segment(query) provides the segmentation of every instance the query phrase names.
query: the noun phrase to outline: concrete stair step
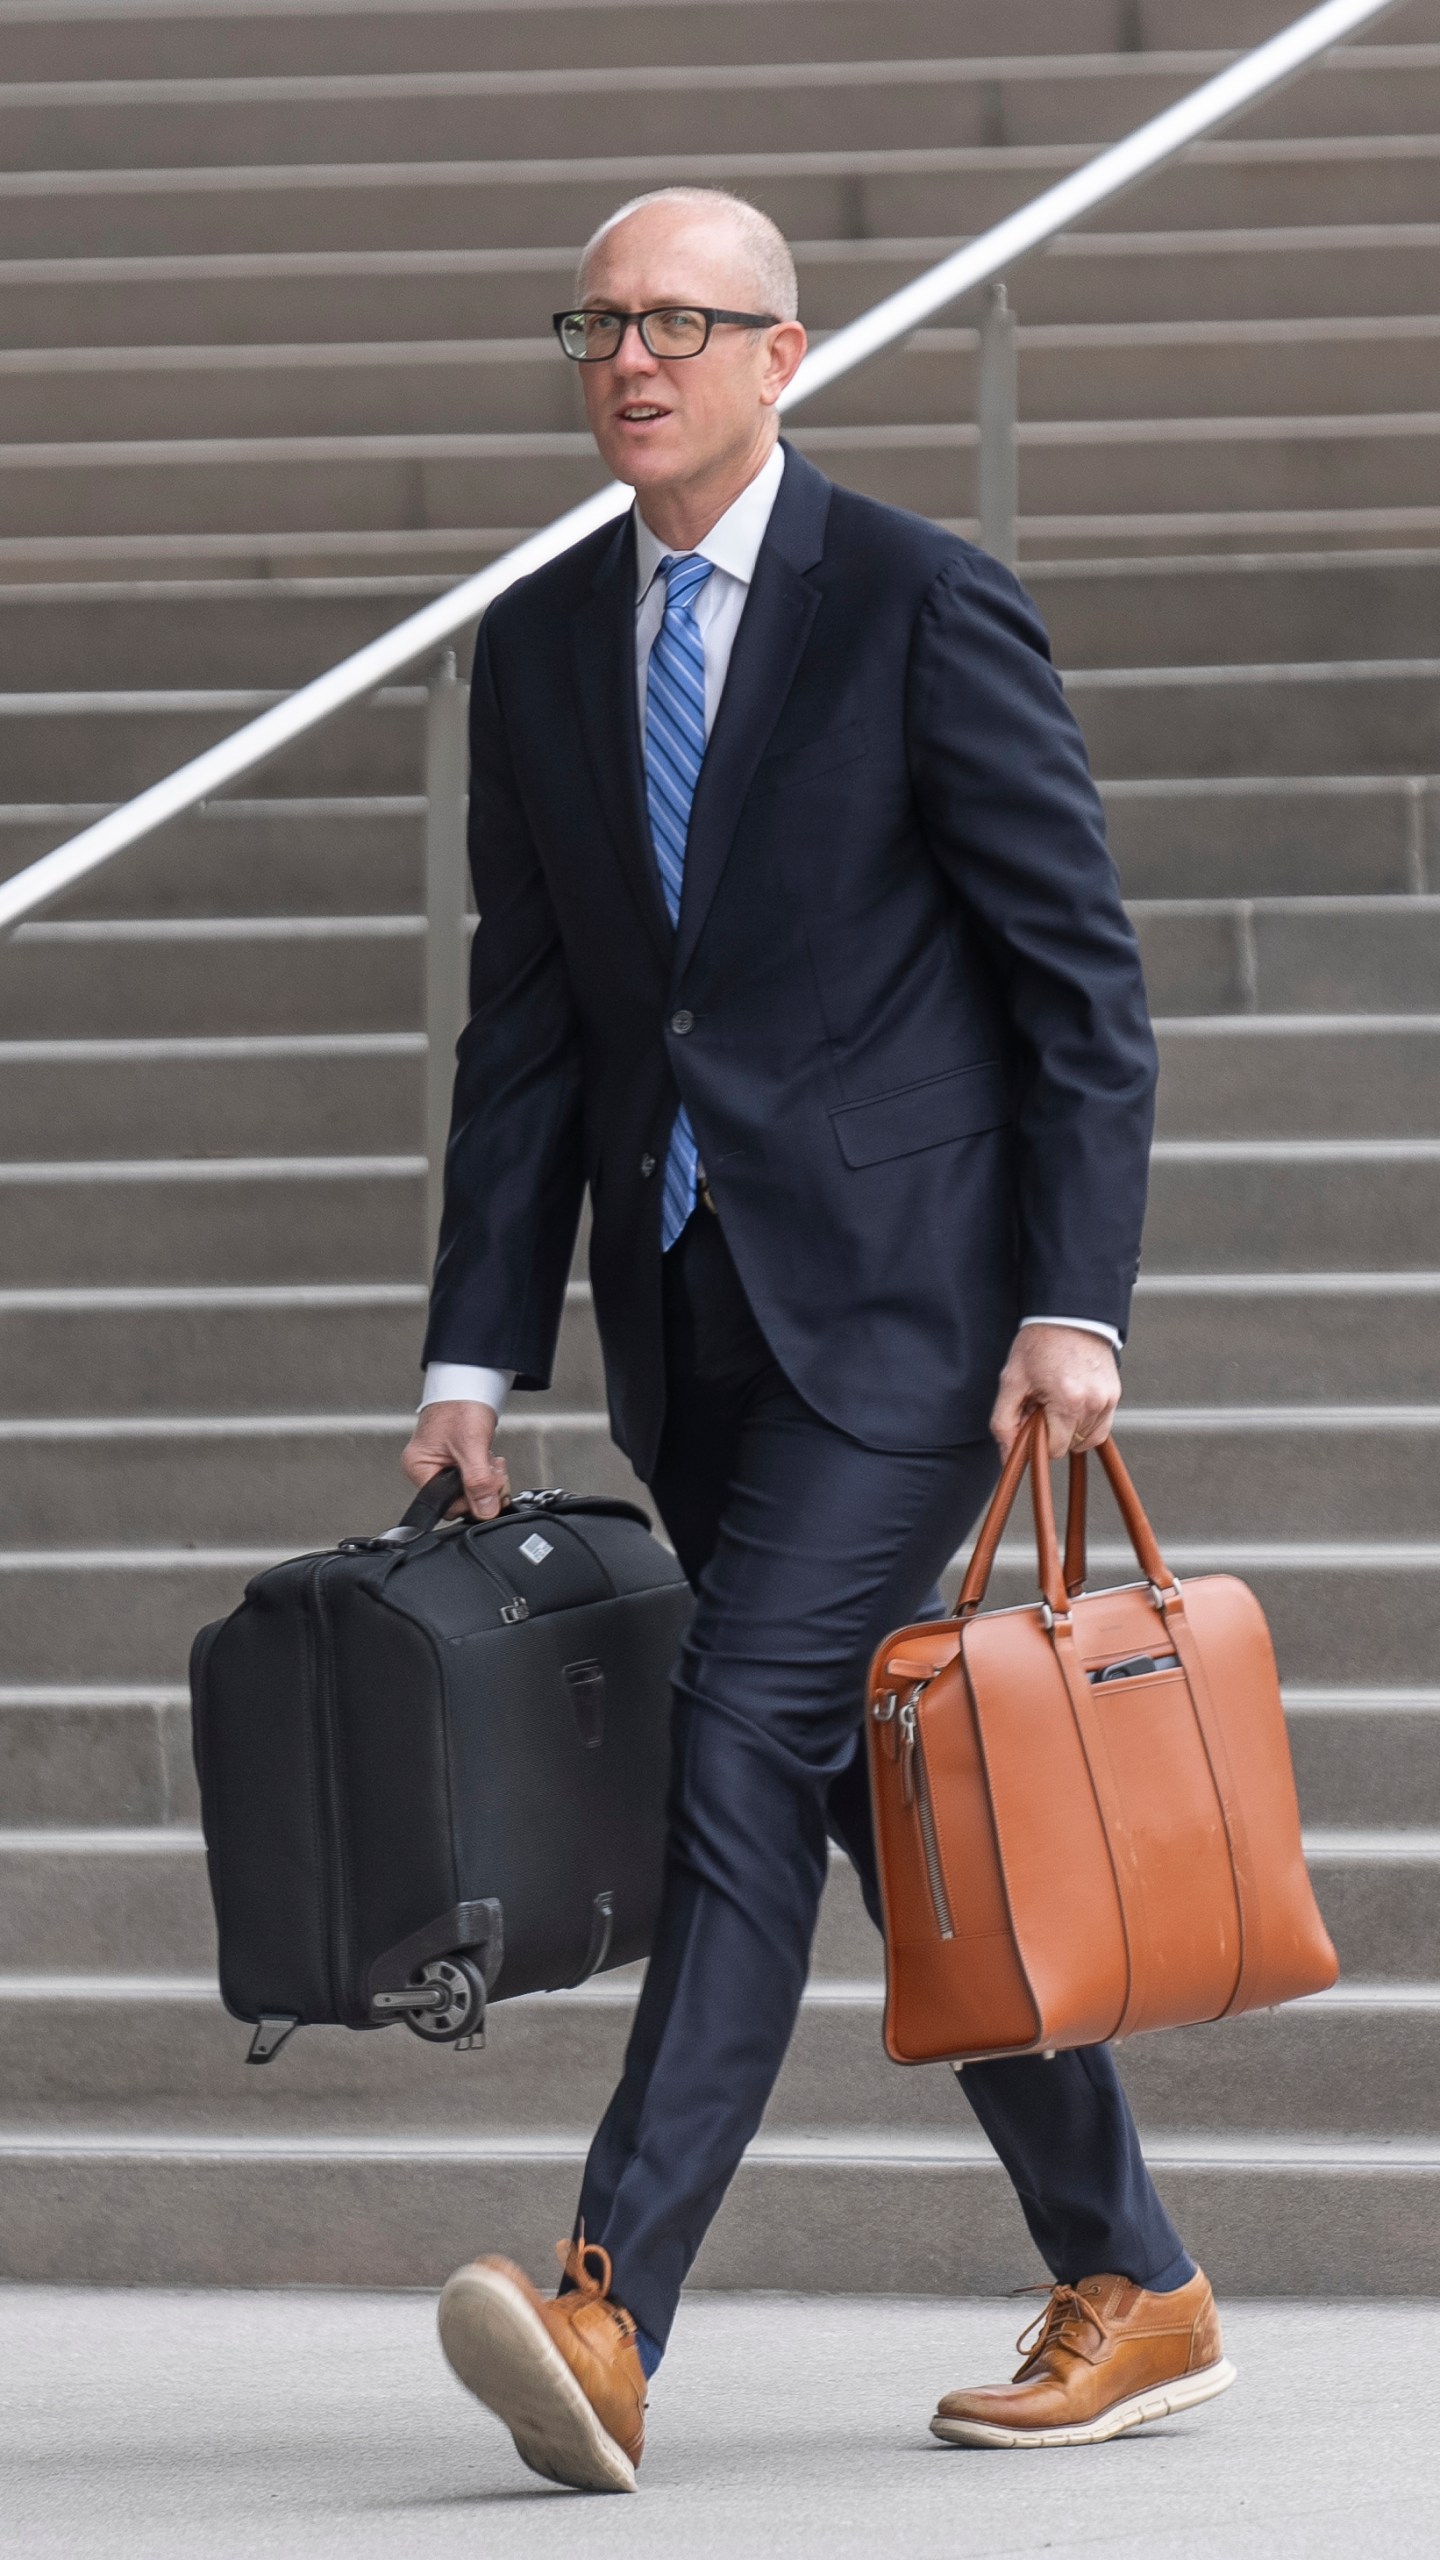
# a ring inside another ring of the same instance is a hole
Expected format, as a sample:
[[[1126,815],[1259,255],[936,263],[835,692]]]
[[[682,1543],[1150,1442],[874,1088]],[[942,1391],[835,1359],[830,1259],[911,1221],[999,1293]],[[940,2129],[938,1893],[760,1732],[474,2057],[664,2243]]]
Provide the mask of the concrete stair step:
[[[82,1546],[0,1550],[0,1647],[10,1684],[173,1684],[183,1681],[191,1642],[198,1627],[236,1607],[250,1575],[294,1551],[289,1545],[217,1548],[192,1544],[168,1548]],[[1182,1578],[1200,1572],[1237,1572],[1254,1588],[1268,1617],[1284,1679],[1302,1686],[1424,1687],[1432,1678],[1440,1640],[1440,1546],[1432,1542],[1262,1542],[1227,1539],[1212,1544],[1170,1540],[1166,1559]],[[1019,1605],[1035,1599],[1035,1564],[1006,1559],[991,1582],[995,1605]],[[1116,1547],[1095,1545],[1091,1560],[1097,1582],[1134,1578],[1133,1557]]]
[[[247,2029],[226,2017],[204,1977],[100,1978],[0,1975],[0,2045],[7,2067],[6,2133],[61,2117],[77,2133],[120,2120],[130,2133],[320,2134],[342,2120],[348,2132],[527,2129],[544,2136],[558,2121],[597,2122],[618,2077],[635,2004],[629,1985],[497,2005],[480,2059],[424,2052],[404,2029],[359,2038],[342,2029],[305,2029],[267,2071],[246,2070]],[[1378,1983],[1221,2026],[1139,2038],[1122,2048],[1122,2069],[1141,2123],[1158,2130],[1401,2137],[1427,2134],[1440,2084],[1440,1988]],[[814,1984],[765,2119],[768,2132],[798,2128],[969,2131],[970,2118],[947,2065],[896,2069],[881,2044],[882,1987],[878,1982]]]
[[[417,610],[459,574],[255,580],[222,577],[193,581],[104,580],[93,576],[57,586],[32,582],[0,590],[0,690],[73,690],[79,667],[92,689],[251,687],[281,689],[305,682]],[[92,377],[78,377],[88,382],[87,402],[93,419],[98,382]],[[1404,572],[1389,583],[1404,592]]]
[[[128,798],[255,717],[289,689],[284,684],[262,688],[195,688],[44,692],[39,689],[0,695],[0,736],[3,740],[7,797],[11,804],[52,803],[59,779],[73,798],[112,803]],[[393,687],[311,732],[265,767],[265,782],[277,796],[413,797],[421,785],[424,678]]]
[[[719,0],[699,13],[684,0],[556,5],[488,10],[481,19],[443,7],[401,6],[261,16],[178,7],[161,19],[134,22],[102,6],[72,18],[18,18],[0,29],[0,76],[7,80],[172,78],[325,73],[341,63],[356,73],[596,64],[755,62],[941,54],[952,49],[1009,55],[1193,46],[1195,20],[1183,0],[1143,0],[1123,17],[1114,0],[892,0],[878,13],[869,0]],[[1207,13],[1206,38],[1214,46],[1252,46],[1274,30],[1267,0],[1219,0]],[[1439,32],[1433,0],[1422,0],[1380,23],[1366,42],[1422,40]]]
[[[173,1041],[0,1042],[0,1160],[48,1157],[59,1140],[81,1157],[209,1154],[405,1152],[423,1147],[424,1038],[420,1032],[209,1038]],[[1422,1137],[1433,1131],[1440,1108],[1440,1014],[1406,1016],[1204,1016],[1159,1024],[1162,1065],[1158,1125],[1161,1137]]]
[[[117,1545],[181,1545],[189,1535],[210,1546],[288,1545],[303,1550],[392,1524],[410,1497],[398,1463],[414,1411],[411,1402],[391,1414],[239,1419],[217,1425],[120,1418],[107,1424],[0,1422],[0,1441],[14,1467],[0,1501],[0,1539],[11,1548],[74,1544],[81,1535]],[[630,1468],[613,1445],[602,1414],[565,1414],[529,1419],[519,1402],[506,1423],[506,1446],[515,1480],[642,1499]],[[1405,1509],[1397,1494],[1389,1507],[1398,1520]]]
[[[353,72],[10,84],[0,87],[0,131],[7,169],[34,175],[257,169],[283,171],[302,165],[649,158],[664,153],[765,153],[1019,146],[1116,140],[1224,65],[1221,53],[956,56],[952,47],[929,59],[707,65],[613,64],[545,69]],[[1263,102],[1251,119],[1260,134],[1425,131],[1435,65],[1410,47],[1346,54],[1297,96]]]
[[[1440,770],[1440,719],[1435,658],[1070,670],[1066,684],[1098,774],[1110,782],[1215,775],[1244,779],[1348,774],[1423,778]],[[182,688],[48,692],[35,687],[0,695],[9,805],[50,805],[62,775],[70,798],[106,802],[128,796],[240,727],[285,688]],[[265,783],[276,796],[413,796],[420,785],[422,684],[413,680],[386,690],[373,709],[346,713],[287,748],[267,769]],[[1412,861],[1418,821],[1407,809],[1402,840]]]
[[[189,820],[177,820],[90,877],[45,910],[52,921],[86,917],[297,915],[417,912],[423,901],[424,800],[417,792],[386,796],[216,801]],[[0,879],[7,878],[99,817],[113,804],[40,802],[0,806]],[[1407,811],[1398,794],[1395,809],[1382,807],[1374,848],[1361,856],[1361,876],[1367,889],[1409,886],[1391,840]]]
[[[551,2279],[553,2238],[570,2226],[589,2133],[581,2129],[475,2135],[144,2134],[17,2127],[0,2145],[0,2273],[19,2281],[439,2286],[452,2268],[498,2235],[542,2284]],[[1003,2172],[971,2133],[802,2132],[762,2136],[752,2149],[695,2266],[698,2285],[811,2291],[842,2280],[848,2292],[998,2292],[1041,2275]],[[1159,2134],[1147,2146],[1165,2202],[1222,2293],[1427,2295],[1440,2288],[1440,2147],[1427,2139]]]
[[[108,1285],[176,1281],[330,1281],[339,1271],[351,1282],[404,1282],[419,1279],[432,1257],[423,1204],[424,1159],[407,1153],[393,1157],[301,1157],[92,1163],[81,1166],[0,1168],[0,1200],[11,1212],[0,1224],[0,1285],[69,1281]]]
[[[1104,785],[1110,843],[1128,893],[1137,898],[1363,896],[1416,892],[1440,878],[1440,786],[1400,775],[1131,780]],[[214,802],[199,819],[177,822],[81,883],[46,911],[50,921],[106,917],[392,913],[417,910],[422,896],[423,803],[416,794],[386,797]],[[41,802],[0,805],[0,878],[7,877],[102,814],[107,803]]]
[[[13,1824],[108,1828],[198,1824],[198,1806],[191,1755],[188,1693],[182,1685],[51,1685],[0,1687],[0,1756],[7,1813]],[[1288,1727],[1306,1821],[1322,1827],[1440,1825],[1440,1756],[1436,1752],[1440,1690],[1292,1689],[1287,1694]],[[854,1948],[828,1958],[828,1925],[816,1962],[830,1972],[863,1962]],[[198,1967],[205,1961],[199,1937],[182,1959]],[[178,1889],[168,1868],[165,1894]],[[171,1946],[163,1961],[181,1961]]]
[[[16,1824],[145,1829],[155,1826],[199,1824],[198,1799],[191,1750],[188,1691],[182,1686],[151,1683],[122,1686],[11,1685],[0,1689],[0,1754],[6,1812]]]
[[[428,1263],[429,1241],[422,1223],[423,1159],[400,1156],[318,1156],[30,1161],[0,1165],[0,1289],[144,1285],[414,1281]],[[1352,1271],[1359,1265],[1402,1272],[1440,1269],[1440,1204],[1415,1169],[1433,1164],[1439,1140],[1394,1138],[1374,1140],[1170,1140],[1153,1153],[1146,1264],[1152,1274]]]
[[[214,1976],[215,1938],[200,1830],[174,1822],[152,1826],[31,1826],[0,1831],[0,1934],[9,1973],[37,1978],[109,1976]],[[1440,1872],[1440,1828],[1416,1827],[1413,1807],[1403,1828],[1318,1825],[1307,1836],[1316,1888],[1339,1952],[1344,1979],[1413,1982],[1440,1975],[1440,1922],[1434,1900]],[[1424,1707],[1407,1712],[1382,1705],[1296,1711],[1292,1729],[1304,1745],[1314,1722],[1323,1748],[1328,1713],[1333,1769],[1355,1756],[1356,1734],[1366,1737],[1377,1764],[1389,1767],[1392,1794],[1428,1739],[1433,1756],[1435,1711],[1433,1691]],[[879,1980],[883,1969],[879,1944],[848,1865],[836,1854],[814,1956],[814,1976],[823,1987]],[[166,1750],[179,1755],[179,1731],[163,1736]],[[7,2070],[7,2101],[23,2094]],[[179,1784],[166,1769],[165,1784],[175,1796]]]
[[[353,1404],[357,1378],[380,1409],[403,1410],[415,1392],[426,1294],[419,1278],[409,1282],[65,1287],[0,1291],[0,1414],[21,1417],[343,1412]],[[1142,1274],[1126,1356],[1126,1390],[1132,1405],[1440,1403],[1440,1273]],[[602,1408],[604,1383],[586,1283],[577,1280],[561,1335],[553,1387],[546,1396],[517,1398],[516,1415]]]
[[[69,1548],[88,1542],[114,1547],[283,1545],[305,1550],[390,1523],[405,1505],[399,1460],[413,1409],[216,1418],[138,1416],[0,1421],[0,1544],[13,1549]],[[1162,1543],[1280,1540],[1440,1542],[1440,1407],[1182,1408],[1127,1405],[1120,1434]],[[637,1498],[635,1478],[611,1442],[604,1414],[549,1410],[533,1416],[519,1399],[505,1420],[505,1442],[513,1480]],[[1093,1535],[1113,1545],[1123,1534],[1105,1487],[1093,1495]]]
[[[602,476],[588,435],[579,430],[298,436],[14,443],[0,449],[0,537],[336,531],[404,525],[418,513],[432,527],[542,522],[594,491]],[[1134,519],[1301,511],[1434,509],[1440,501],[1440,419],[1434,411],[1367,415],[1021,422],[1019,437],[1023,500],[1033,550],[1045,525],[1072,519]],[[976,428],[960,423],[796,427],[793,441],[835,479],[882,501],[943,519],[973,510]]]
[[[1146,1273],[1139,1281],[1125,1363],[1126,1392],[1137,1402],[1317,1402],[1325,1405],[1440,1393],[1440,1345],[1435,1320],[1440,1274],[1384,1272]],[[67,1340],[64,1316],[34,1318],[34,1334],[16,1332],[17,1345],[51,1332],[58,1347]],[[136,1311],[137,1332],[147,1320]]]
[[[117,215],[133,230],[138,202],[110,205],[104,234],[67,250],[56,238],[0,251],[0,316],[6,344],[19,348],[456,340],[533,336],[572,291],[582,223],[563,247],[485,245],[462,188],[431,186],[418,194],[373,187],[328,247],[312,235],[327,198],[315,191],[270,248],[247,245],[234,234],[239,211],[252,223],[267,200],[228,209],[231,225],[208,247],[183,245],[167,201],[149,253],[116,237]],[[1162,325],[1422,316],[1434,309],[1434,259],[1440,228],[1433,220],[1243,224],[1234,220],[1156,229],[1148,194],[1142,224],[1068,233],[1016,273],[1014,294],[1023,325]],[[947,252],[965,232],[949,199],[933,232],[887,238],[871,224],[857,237],[862,191],[852,180],[850,209],[833,231],[795,230],[802,308],[812,330],[837,327]],[[411,241],[417,206],[448,245]]]
[[[0,357],[8,440],[29,443],[231,437],[562,431],[584,425],[580,383],[548,334],[541,334],[518,339],[404,341],[354,346],[325,344],[13,350]],[[1024,421],[1371,413],[1380,392],[1390,413],[1432,409],[1440,317],[1422,315],[1301,322],[1025,328],[1019,330],[1019,414]],[[973,420],[978,396],[978,355],[974,328],[939,326],[918,333],[881,366],[865,368],[820,395],[807,414],[815,425]],[[1439,137],[1416,190],[1433,203],[1440,164]]]
[[[343,916],[122,919],[23,923],[0,954],[6,1032],[11,1043],[52,1041],[60,1025],[83,1023],[91,1038],[156,1040],[414,1033],[421,1020],[422,922],[417,913]],[[1431,1013],[1440,957],[1440,895],[1142,900],[1133,903],[1152,1007],[1159,1016],[1375,1014],[1389,1020]]]
[[[1440,1117],[1440,1015],[1421,1014],[1384,1020],[1350,1014],[1325,1017],[1286,1016],[1197,1017],[1158,1025],[1162,1064],[1157,1127],[1164,1138],[1265,1136],[1328,1137],[1429,1135]]]
[[[1136,900],[1130,909],[1139,932],[1151,1005],[1161,1018],[1210,1014],[1423,1014],[1430,1010],[1435,984],[1435,936],[1440,936],[1440,898],[1345,899],[1319,895],[1288,898]]]
[[[187,1042],[0,1044],[0,1157],[45,1154],[61,1134],[78,1155],[129,1154],[146,1147],[167,1155],[207,1154],[413,1152],[423,1149],[425,1041],[421,1032],[271,1040],[198,1039]]]
[[[1224,665],[1229,660],[1282,664],[1429,657],[1440,612],[1440,549],[1406,551],[1032,561],[1023,574],[1051,632],[1058,662],[1067,670]],[[0,691],[71,690],[79,663],[94,689],[273,687],[302,682],[415,610],[460,575],[461,563],[433,574],[179,578],[75,577],[64,583],[30,581],[0,589]],[[1312,790],[1328,779],[1328,761],[1309,779]],[[1191,788],[1213,788],[1214,776],[1196,775]],[[1302,791],[1303,778],[1286,778],[1287,794]]]

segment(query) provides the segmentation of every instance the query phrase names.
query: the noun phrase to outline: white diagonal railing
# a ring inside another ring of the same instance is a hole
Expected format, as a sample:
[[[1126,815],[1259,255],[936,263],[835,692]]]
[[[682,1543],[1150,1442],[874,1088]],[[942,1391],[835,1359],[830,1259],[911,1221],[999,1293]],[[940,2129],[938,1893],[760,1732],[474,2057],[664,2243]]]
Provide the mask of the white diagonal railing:
[[[433,661],[427,720],[427,1027],[430,1058],[427,1121],[431,1233],[449,1100],[451,1051],[464,1015],[464,854],[461,810],[464,782],[464,692],[450,647],[506,588],[621,513],[631,502],[631,490],[612,482],[506,554],[0,885],[0,936],[91,872],[176,818],[195,811],[314,729],[424,661]],[[809,351],[779,405],[788,411],[908,335],[942,309],[985,285],[992,287],[980,332],[979,513],[982,542],[1005,557],[1013,554],[1015,390],[1014,335],[1001,278],[1026,257],[1308,68],[1342,42],[1398,5],[1400,0],[1325,0],[1299,19]]]

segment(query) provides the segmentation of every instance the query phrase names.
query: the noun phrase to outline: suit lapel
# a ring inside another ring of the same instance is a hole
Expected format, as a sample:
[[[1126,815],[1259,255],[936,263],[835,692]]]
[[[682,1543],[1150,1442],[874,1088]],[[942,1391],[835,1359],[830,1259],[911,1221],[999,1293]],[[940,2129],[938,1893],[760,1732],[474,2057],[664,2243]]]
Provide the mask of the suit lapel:
[[[627,515],[603,559],[590,595],[572,622],[572,661],[584,736],[598,796],[631,891],[668,971],[675,944],[650,840],[639,733],[635,661],[635,572],[633,526]]]
[[[785,470],[737,633],[724,690],[694,796],[687,839],[684,883],[674,957],[677,977],[696,946],[729,855],[743,801],[790,690],[821,598],[805,574],[821,558],[830,484],[787,446]]]

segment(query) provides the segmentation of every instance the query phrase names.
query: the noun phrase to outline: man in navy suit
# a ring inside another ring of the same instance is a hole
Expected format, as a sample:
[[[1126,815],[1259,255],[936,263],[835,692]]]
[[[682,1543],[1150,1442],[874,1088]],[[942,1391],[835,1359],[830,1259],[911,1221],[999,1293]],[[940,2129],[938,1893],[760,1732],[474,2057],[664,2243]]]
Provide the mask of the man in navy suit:
[[[1007,569],[931,524],[837,489],[779,439],[775,403],[805,351],[789,250],[767,218],[716,191],[674,189],[624,209],[589,244],[572,312],[556,316],[604,462],[636,491],[635,509],[505,594],[480,630],[472,688],[473,1016],[462,1038],[422,1411],[405,1462],[415,1481],[458,1463],[473,1511],[493,1515],[507,1486],[492,1440],[509,1385],[548,1385],[585,1186],[593,1199],[591,1269],[614,1435],[646,1482],[697,1596],[676,1680],[671,1830],[664,1904],[621,2080],[590,2153],[562,2292],[548,2302],[503,2258],[461,2269],[441,2301],[446,2353],[538,2471],[581,2487],[633,2488],[645,2398],[688,2268],[768,2102],[800,2005],[831,1838],[844,1846],[879,1917],[860,1722],[868,1657],[886,1631],[924,1611],[1028,1409],[1044,1408],[1056,1457],[1109,1432],[1143,1215],[1156,1066],[1140,971],[1082,747],[1031,604]],[[949,2394],[932,2424],[952,2442],[1092,2441],[1227,2383],[1212,2298],[1153,2190],[1108,2048],[967,2068],[960,2085],[1008,2171],[1056,2286],[1014,2385]]]

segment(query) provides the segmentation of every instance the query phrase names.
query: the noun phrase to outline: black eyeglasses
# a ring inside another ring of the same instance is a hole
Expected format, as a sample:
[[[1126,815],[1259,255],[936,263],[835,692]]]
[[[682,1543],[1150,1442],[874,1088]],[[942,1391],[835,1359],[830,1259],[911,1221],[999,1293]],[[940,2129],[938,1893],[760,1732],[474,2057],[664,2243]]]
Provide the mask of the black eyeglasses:
[[[565,355],[578,363],[610,360],[618,353],[629,325],[633,322],[648,353],[660,360],[682,360],[702,354],[716,324],[758,329],[779,324],[776,315],[687,306],[665,306],[641,312],[624,312],[601,309],[580,309],[556,313],[551,321]]]

